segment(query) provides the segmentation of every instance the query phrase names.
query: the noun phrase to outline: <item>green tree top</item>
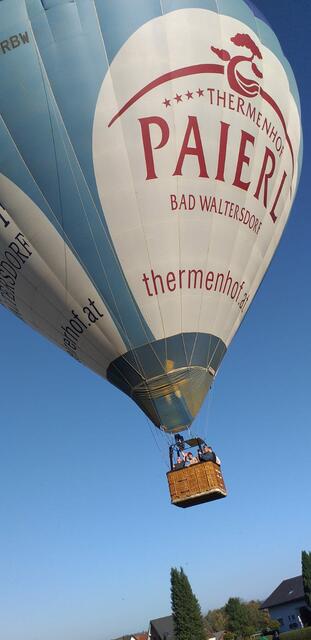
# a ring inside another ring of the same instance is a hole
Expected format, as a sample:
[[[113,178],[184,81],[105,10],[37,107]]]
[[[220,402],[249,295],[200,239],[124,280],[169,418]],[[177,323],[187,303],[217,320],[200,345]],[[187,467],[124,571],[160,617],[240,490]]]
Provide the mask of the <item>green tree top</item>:
[[[176,640],[205,640],[203,620],[199,603],[196,597],[193,593],[188,579],[182,568],[178,569],[172,567],[171,572],[171,598],[175,635]]]
[[[311,552],[302,551],[301,562],[302,560],[302,572],[304,591],[306,603],[311,608]]]
[[[233,632],[236,636],[243,637],[247,636],[254,632],[251,628],[252,626],[250,622],[247,610],[245,606],[241,601],[240,598],[232,597],[228,601],[225,607],[225,611],[227,615],[228,619],[228,630]]]

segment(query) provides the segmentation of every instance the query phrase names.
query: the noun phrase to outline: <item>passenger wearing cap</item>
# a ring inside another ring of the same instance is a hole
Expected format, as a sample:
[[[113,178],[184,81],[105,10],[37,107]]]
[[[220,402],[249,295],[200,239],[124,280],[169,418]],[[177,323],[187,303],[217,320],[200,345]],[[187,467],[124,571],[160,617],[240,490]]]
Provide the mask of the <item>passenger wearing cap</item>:
[[[211,461],[215,463],[217,462],[216,457],[216,455],[210,446],[206,445],[203,445],[202,450],[203,451],[199,451],[198,455],[200,462],[202,462]],[[220,465],[220,460],[219,463]]]

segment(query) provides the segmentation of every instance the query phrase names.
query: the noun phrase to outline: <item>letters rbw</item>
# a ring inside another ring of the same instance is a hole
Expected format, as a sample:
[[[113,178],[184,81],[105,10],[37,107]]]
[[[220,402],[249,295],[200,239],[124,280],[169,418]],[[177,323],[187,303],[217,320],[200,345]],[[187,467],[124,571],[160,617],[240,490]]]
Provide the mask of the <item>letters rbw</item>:
[[[5,54],[12,51],[22,45],[29,44],[29,36],[27,30],[26,32],[12,35],[4,40],[0,41],[0,53]]]

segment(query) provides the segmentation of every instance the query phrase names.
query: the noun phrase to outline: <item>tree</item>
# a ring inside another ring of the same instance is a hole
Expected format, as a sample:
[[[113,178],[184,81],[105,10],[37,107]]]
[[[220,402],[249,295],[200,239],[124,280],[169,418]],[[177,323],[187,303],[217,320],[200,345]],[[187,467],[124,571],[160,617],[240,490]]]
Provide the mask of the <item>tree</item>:
[[[193,593],[188,579],[182,568],[178,569],[172,567],[171,572],[171,598],[175,635],[176,640],[205,640],[203,620],[200,606],[196,597]]]
[[[209,610],[205,618],[205,627],[208,633],[214,633],[219,631],[223,631],[228,629],[228,618],[225,611],[225,607],[213,610]]]
[[[255,629],[254,633],[260,631],[263,629],[279,629],[279,622],[271,619],[269,614],[267,610],[260,610],[261,602],[256,600],[253,600],[246,603],[243,603],[247,610],[249,624]]]
[[[235,636],[241,637],[245,637],[249,635],[255,631],[252,627],[250,623],[249,617],[245,605],[241,602],[240,598],[234,597],[230,597],[225,607],[225,611],[227,615],[228,619],[228,630],[234,633]]]
[[[311,552],[302,551],[302,573],[304,590],[305,598],[307,606],[311,608]]]
[[[265,610],[260,609],[261,601],[253,600],[246,602],[236,597],[230,598],[225,606],[219,609],[212,610],[208,612],[205,618],[205,627],[208,633],[214,633],[221,630],[226,630],[225,640],[230,640],[231,637],[246,638],[251,635],[264,629],[278,629],[279,622],[271,619],[269,613]]]

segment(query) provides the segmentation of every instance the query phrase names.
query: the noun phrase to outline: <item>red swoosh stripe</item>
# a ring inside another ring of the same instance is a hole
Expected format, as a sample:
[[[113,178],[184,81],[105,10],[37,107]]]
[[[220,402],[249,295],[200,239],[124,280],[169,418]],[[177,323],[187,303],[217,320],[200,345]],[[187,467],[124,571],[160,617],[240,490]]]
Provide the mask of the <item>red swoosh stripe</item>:
[[[199,64],[178,69],[167,73],[154,80],[147,85],[133,96],[112,119],[107,127],[111,127],[114,122],[122,115],[136,102],[142,97],[153,89],[169,81],[174,79],[196,74],[207,73],[224,74],[224,66],[216,64]]]

